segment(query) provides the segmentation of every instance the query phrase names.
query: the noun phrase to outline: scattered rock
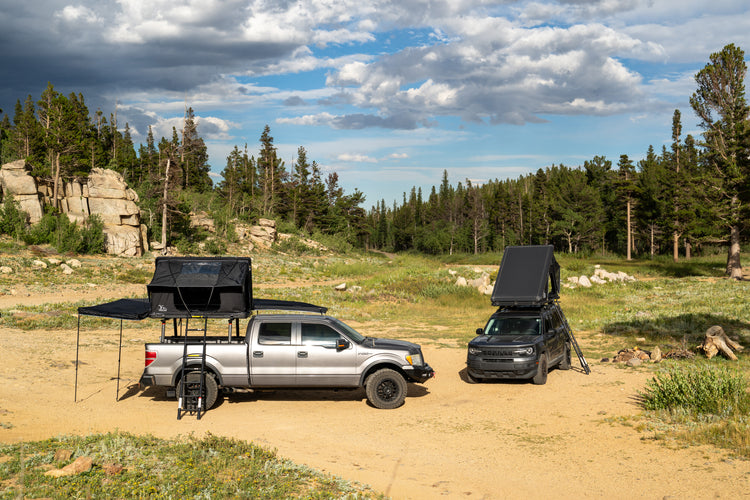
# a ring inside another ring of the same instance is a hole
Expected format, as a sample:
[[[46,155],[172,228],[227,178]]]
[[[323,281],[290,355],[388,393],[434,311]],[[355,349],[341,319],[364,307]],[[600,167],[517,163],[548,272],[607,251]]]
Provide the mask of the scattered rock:
[[[45,269],[49,266],[46,263],[40,260],[36,260],[32,261],[32,267],[39,269]]]
[[[69,460],[72,456],[72,451],[67,449],[57,449],[54,456],[54,461],[57,462],[64,462]]]
[[[66,264],[62,263],[64,264],[61,264],[60,269],[62,270],[63,274],[70,275],[73,273],[73,269]]]
[[[662,353],[659,347],[657,345],[652,351],[650,356],[650,360],[654,363],[659,363],[662,359]]]
[[[119,474],[123,472],[124,468],[123,466],[117,463],[106,463],[102,465],[102,470],[104,471],[105,475],[112,476]]]
[[[11,267],[5,266],[0,266],[0,274],[11,274],[13,273],[13,269]]]
[[[458,286],[467,286],[467,280],[463,277],[459,277],[456,282],[455,285]]]
[[[93,463],[92,459],[89,457],[78,457],[75,461],[61,469],[53,469],[45,472],[45,475],[57,478],[79,474],[91,470]]]
[[[334,287],[334,290],[339,291],[346,291],[347,289],[347,285],[346,283],[342,283]]]
[[[586,288],[591,288],[592,284],[588,277],[584,275],[583,275],[579,277],[578,282],[579,285]]]
[[[70,259],[71,260],[67,260],[65,263],[72,268],[80,268],[83,266],[82,265],[80,261],[76,259]]]

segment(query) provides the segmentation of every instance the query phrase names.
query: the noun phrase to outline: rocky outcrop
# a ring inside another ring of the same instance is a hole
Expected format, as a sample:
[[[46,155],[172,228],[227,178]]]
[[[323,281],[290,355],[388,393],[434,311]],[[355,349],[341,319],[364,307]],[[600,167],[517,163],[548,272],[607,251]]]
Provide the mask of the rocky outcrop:
[[[4,195],[13,197],[19,204],[19,209],[29,214],[29,221],[32,225],[42,219],[43,212],[42,203],[40,198],[36,179],[29,174],[24,160],[19,160],[3,165],[0,171],[0,182]]]
[[[97,215],[104,223],[105,245],[107,253],[124,256],[139,256],[148,250],[145,225],[141,225],[137,193],[128,187],[122,176],[113,170],[94,168],[87,179],[71,179],[64,182],[56,204],[73,222],[82,223],[91,215]],[[53,195],[54,189],[49,183],[34,178],[28,173],[24,159],[4,165],[0,171],[0,178],[5,196],[11,195],[20,203],[20,209],[29,214],[29,222],[33,224],[41,219],[43,212],[43,204],[54,205]]]

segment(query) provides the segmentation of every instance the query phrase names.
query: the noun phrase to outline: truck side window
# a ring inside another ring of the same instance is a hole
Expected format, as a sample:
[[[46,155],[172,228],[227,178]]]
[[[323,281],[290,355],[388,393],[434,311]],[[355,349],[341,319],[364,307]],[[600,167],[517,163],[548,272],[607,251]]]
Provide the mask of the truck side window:
[[[311,323],[302,323],[301,328],[302,344],[305,345],[336,346],[336,342],[341,336],[339,333],[327,325]]]
[[[269,322],[260,324],[258,341],[260,344],[273,345],[291,345],[291,331],[292,333],[291,323],[277,323]]]

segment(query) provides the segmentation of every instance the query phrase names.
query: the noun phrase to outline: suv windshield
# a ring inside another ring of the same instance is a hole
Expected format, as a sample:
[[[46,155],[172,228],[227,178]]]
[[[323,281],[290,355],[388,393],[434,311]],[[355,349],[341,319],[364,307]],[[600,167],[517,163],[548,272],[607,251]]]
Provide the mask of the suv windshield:
[[[490,318],[484,330],[484,335],[540,335],[540,317],[517,317],[499,316]]]

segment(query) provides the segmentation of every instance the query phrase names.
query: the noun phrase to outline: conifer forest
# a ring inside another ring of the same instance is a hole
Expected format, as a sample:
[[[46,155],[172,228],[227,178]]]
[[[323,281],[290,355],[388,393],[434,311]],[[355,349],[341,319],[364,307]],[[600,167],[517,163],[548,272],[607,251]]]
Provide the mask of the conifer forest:
[[[551,164],[521,177],[449,184],[447,170],[429,191],[405,185],[402,199],[389,204],[382,200],[366,200],[362,191],[344,192],[336,172],[325,172],[301,144],[290,166],[278,157],[269,126],[231,151],[226,159],[209,158],[193,109],[186,106],[182,129],[173,128],[171,136],[156,138],[149,126],[146,144],[133,144],[129,124],[118,122],[116,109],[107,114],[87,108],[83,94],[59,94],[51,82],[40,96],[17,100],[14,110],[3,110],[0,123],[0,163],[24,159],[34,175],[54,180],[85,176],[94,168],[116,169],[139,195],[142,220],[153,234],[162,233],[162,212],[167,213],[168,239],[189,244],[202,234],[188,230],[189,212],[204,211],[214,219],[219,234],[231,242],[234,221],[252,222],[269,217],[304,235],[330,235],[352,246],[385,251],[413,251],[431,254],[500,252],[506,245],[553,244],[557,252],[618,254],[628,258],[667,255],[676,260],[720,247],[726,248],[728,274],[738,277],[741,245],[747,242],[748,208],[750,201],[750,109],[746,100],[744,83],[747,70],[743,50],[731,43],[715,54],[695,76],[695,91],[689,98],[690,110],[674,110],[672,126],[645,151],[625,152],[617,158],[596,156],[580,165]],[[682,112],[695,113],[702,131],[698,137],[682,133]],[[222,176],[212,183],[211,169]]]

